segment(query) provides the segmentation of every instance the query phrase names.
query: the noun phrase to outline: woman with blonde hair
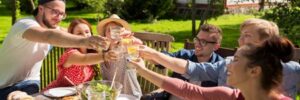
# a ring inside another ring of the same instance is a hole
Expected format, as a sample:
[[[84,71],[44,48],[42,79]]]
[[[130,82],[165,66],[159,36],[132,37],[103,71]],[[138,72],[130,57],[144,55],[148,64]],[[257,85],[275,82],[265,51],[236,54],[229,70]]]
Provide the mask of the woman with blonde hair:
[[[126,38],[132,41],[132,45],[136,45],[137,46],[142,44],[142,41],[134,37],[132,32],[130,31],[130,27],[128,23],[124,20],[120,19],[119,15],[114,14],[110,16],[110,17],[99,22],[97,26],[97,30],[98,34],[109,39],[110,41],[110,47],[107,49],[120,52],[118,56],[121,59],[116,60],[113,62],[105,62],[101,63],[101,70],[102,76],[104,80],[116,81],[121,83],[123,86],[121,93],[124,94],[131,95],[136,97],[139,98],[142,96],[142,92],[140,86],[138,82],[137,77],[135,70],[136,69],[131,69],[127,68],[126,54],[127,50],[122,41],[125,37]],[[119,27],[120,29],[119,28],[120,33],[116,35],[114,34],[112,29],[115,27]],[[104,53],[108,50],[103,50]]]

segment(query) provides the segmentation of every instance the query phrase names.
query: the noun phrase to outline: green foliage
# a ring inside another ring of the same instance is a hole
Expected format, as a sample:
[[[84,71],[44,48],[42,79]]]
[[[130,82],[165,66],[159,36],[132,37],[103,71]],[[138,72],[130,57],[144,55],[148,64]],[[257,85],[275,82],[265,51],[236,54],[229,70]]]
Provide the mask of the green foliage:
[[[21,14],[20,15],[21,12],[20,7],[21,9],[21,4],[19,0],[16,0],[16,17],[18,18]]]
[[[277,4],[277,6],[276,7],[265,12],[263,18],[271,20],[275,22],[276,22],[279,27],[281,32],[295,43],[297,44],[300,43],[300,42],[298,39],[300,35],[300,16],[299,18],[300,12],[300,5],[282,4]]]
[[[100,18],[100,14],[103,13],[105,5],[107,1],[108,0],[74,0],[71,2],[76,3],[74,4],[80,7],[77,9],[81,9],[81,7],[87,9],[89,11],[97,13],[97,17],[96,15],[97,20],[100,20],[97,18]]]
[[[18,6],[19,4],[19,8],[22,9],[18,11],[20,12],[24,12],[28,14],[30,14],[32,10],[31,7],[27,7],[31,4],[30,3],[28,0],[16,0],[19,2]],[[12,6],[12,4],[13,0],[1,0],[1,1],[5,6],[7,9],[12,9],[13,4]]]
[[[127,20],[141,20],[149,22],[151,22],[155,20],[166,13],[172,6],[173,4],[173,0],[123,0],[113,0],[109,1],[106,7],[106,14],[108,15],[114,13],[118,14],[119,15]]]

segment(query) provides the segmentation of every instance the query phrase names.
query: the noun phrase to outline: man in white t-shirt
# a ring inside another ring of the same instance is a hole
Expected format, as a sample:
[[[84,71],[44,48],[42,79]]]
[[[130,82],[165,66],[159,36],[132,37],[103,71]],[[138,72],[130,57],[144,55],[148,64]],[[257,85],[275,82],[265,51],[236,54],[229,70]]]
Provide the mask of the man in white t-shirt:
[[[20,90],[28,93],[29,94],[37,93],[39,91],[40,75],[40,71],[42,62],[45,57],[50,49],[50,44],[54,46],[65,47],[83,47],[93,49],[107,45],[105,42],[106,38],[98,36],[84,37],[76,36],[68,33],[58,26],[62,19],[66,18],[65,9],[65,0],[38,0],[38,6],[33,14],[35,16],[21,19],[14,24],[8,34],[3,43],[2,48],[0,48],[0,100],[5,99],[9,93],[16,90]]]

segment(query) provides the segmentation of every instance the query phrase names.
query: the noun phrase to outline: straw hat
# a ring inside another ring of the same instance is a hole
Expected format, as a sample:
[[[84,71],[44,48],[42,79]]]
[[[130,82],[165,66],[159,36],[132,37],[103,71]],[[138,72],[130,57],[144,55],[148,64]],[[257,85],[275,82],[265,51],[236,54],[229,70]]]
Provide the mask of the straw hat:
[[[97,26],[97,30],[98,34],[103,36],[106,24],[111,23],[109,22],[114,22],[119,24],[123,26],[121,27],[123,27],[127,30],[130,30],[130,27],[128,23],[124,20],[120,19],[120,17],[118,15],[114,14],[113,13],[110,17],[99,22]]]

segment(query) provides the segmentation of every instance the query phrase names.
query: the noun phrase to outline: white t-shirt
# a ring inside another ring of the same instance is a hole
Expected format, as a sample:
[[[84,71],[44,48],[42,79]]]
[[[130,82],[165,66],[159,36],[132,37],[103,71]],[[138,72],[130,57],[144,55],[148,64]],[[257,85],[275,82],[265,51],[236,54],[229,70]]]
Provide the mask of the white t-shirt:
[[[39,27],[43,28],[38,24],[38,22],[32,17],[28,18],[25,18],[20,20],[14,24],[8,34],[3,43],[2,48],[0,48],[0,89],[5,87],[10,86],[18,82],[25,80],[40,80],[40,71],[43,59],[44,59],[49,51],[50,46],[49,44],[33,42],[22,38],[22,34],[28,29],[31,27]]]

